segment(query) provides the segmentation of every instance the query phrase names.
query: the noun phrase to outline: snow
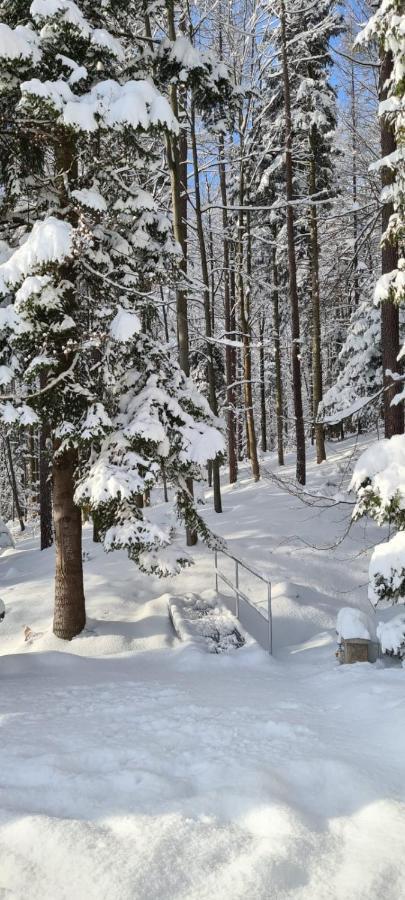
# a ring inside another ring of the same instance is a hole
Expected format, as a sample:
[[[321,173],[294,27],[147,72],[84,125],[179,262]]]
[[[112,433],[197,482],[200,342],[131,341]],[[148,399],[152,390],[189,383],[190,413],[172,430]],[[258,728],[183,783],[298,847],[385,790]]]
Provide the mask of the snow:
[[[405,531],[399,531],[388,541],[377,544],[372,553],[369,571],[370,580],[369,591],[369,600],[376,605],[380,603],[380,596],[378,588],[378,583],[381,578],[388,583],[393,590],[400,592],[400,597],[405,603]]]
[[[58,16],[65,22],[77,28],[83,36],[88,37],[90,33],[90,27],[76,3],[71,0],[33,0],[30,7],[31,15],[40,22],[44,20]]]
[[[113,80],[99,81],[89,92],[79,96],[73,93],[68,83],[62,80],[52,81],[44,81],[34,78],[21,84],[22,100],[23,105],[29,100],[42,99],[51,105],[63,123],[80,131],[93,132],[104,126],[109,129],[120,129],[127,127],[146,130],[155,125],[165,126],[173,132],[178,133],[178,123],[172,112],[169,102],[160,94],[153,84],[145,80],[129,80],[123,84]]]
[[[247,467],[241,466],[239,485],[223,487],[224,515],[214,515],[210,494],[205,514],[208,524],[226,539],[230,551],[244,557],[257,571],[270,573],[273,583],[274,659],[251,643],[227,654],[201,653],[176,639],[167,614],[168,597],[199,594],[214,588],[212,554],[200,545],[192,551],[197,563],[174,580],[139,574],[123,552],[107,555],[91,541],[91,527],[84,529],[85,577],[88,612],[87,631],[70,643],[58,641],[51,633],[53,550],[38,552],[38,537],[30,533],[0,555],[1,594],[8,612],[0,627],[0,711],[2,730],[0,749],[0,893],[15,898],[64,900],[67,896],[95,900],[231,900],[360,900],[381,897],[389,884],[390,900],[403,900],[405,835],[403,740],[405,721],[404,671],[396,661],[338,667],[334,657],[336,615],[345,603],[369,613],[367,590],[368,549],[381,531],[373,522],[356,522],[345,537],[351,507],[324,503],[312,506],[283,491],[269,474],[254,485]],[[327,446],[328,462],[319,466],[310,460],[308,486],[312,493],[342,490],[343,471],[359,448],[355,439]],[[264,469],[281,475],[273,456],[265,457]],[[258,605],[262,600],[250,575],[240,589],[255,591]],[[282,478],[292,477],[293,459],[289,456]],[[383,622],[393,615],[389,609],[380,613]]]
[[[110,328],[110,334],[114,341],[125,343],[129,341],[137,334],[141,331],[141,323],[139,317],[134,313],[119,306],[117,312],[111,323]]]
[[[377,634],[383,652],[398,655],[402,657],[405,655],[405,615],[402,613],[388,622],[380,622],[377,628]]]
[[[14,542],[11,534],[7,526],[0,517],[0,548],[2,549],[10,547],[14,547]],[[3,611],[4,614],[4,605],[0,599],[0,616]]]
[[[12,30],[6,23],[0,23],[0,59],[14,60],[29,60],[34,62],[38,62],[41,56],[41,52],[38,46],[38,36],[28,27],[21,25]]]
[[[54,262],[61,262],[72,253],[72,243],[73,229],[70,224],[50,215],[45,220],[36,222],[26,240],[12,255],[7,261],[0,265],[0,292],[6,293],[7,288],[17,284],[22,281],[24,277],[36,269],[40,270],[42,266]]]
[[[78,189],[72,191],[72,196],[82,205],[90,209],[102,212],[107,211],[107,203],[104,197],[95,189]]]
[[[361,456],[355,467],[350,485],[351,490],[359,490],[366,480],[372,480],[373,489],[381,499],[381,503],[385,506],[398,495],[401,508],[405,505],[404,487],[405,483],[405,435],[396,435],[391,438],[374,443]]]
[[[373,623],[365,613],[358,609],[349,607],[345,607],[340,610],[337,619],[336,630],[339,642],[342,640],[347,640],[357,638],[371,640],[375,632],[375,628],[373,627]]]

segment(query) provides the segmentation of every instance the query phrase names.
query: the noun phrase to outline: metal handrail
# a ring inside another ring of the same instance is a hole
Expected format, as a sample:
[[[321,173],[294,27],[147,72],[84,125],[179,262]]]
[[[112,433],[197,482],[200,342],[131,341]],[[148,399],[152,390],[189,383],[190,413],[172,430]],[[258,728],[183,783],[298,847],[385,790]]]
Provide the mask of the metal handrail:
[[[244,601],[262,617],[268,624],[268,651],[271,656],[273,647],[272,620],[272,606],[271,583],[269,579],[264,575],[256,571],[246,563],[223,549],[220,550],[214,549],[215,569],[215,584],[217,594],[218,592],[218,579],[221,579],[229,588],[235,592],[236,608],[236,616],[239,620],[239,602],[241,598]],[[239,589],[239,568],[240,566],[262,581],[267,585],[267,618],[252,600]],[[235,585],[218,569],[218,552],[232,560],[235,564]]]

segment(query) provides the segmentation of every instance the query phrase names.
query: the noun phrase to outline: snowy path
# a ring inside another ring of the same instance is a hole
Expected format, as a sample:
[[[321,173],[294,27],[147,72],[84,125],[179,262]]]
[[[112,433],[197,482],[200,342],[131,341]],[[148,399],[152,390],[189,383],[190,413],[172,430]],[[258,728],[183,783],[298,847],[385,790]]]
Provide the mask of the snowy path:
[[[372,540],[361,525],[336,551],[318,555],[294,540],[306,518],[308,541],[325,544],[344,525],[342,507],[315,513],[270,485],[260,491],[247,478],[240,488],[226,491],[222,533],[261,570],[271,571],[278,589],[275,629],[280,643],[274,660],[252,645],[223,657],[203,654],[177,643],[168,623],[164,590],[196,590],[197,584],[212,588],[212,557],[200,548],[197,565],[176,582],[164,584],[138,576],[122,555],[104,557],[90,543],[86,575],[90,617],[89,632],[70,644],[59,644],[50,633],[52,553],[39,554],[29,541],[0,557],[1,593],[9,609],[0,636],[4,656],[0,657],[0,897],[36,900],[236,900],[371,900],[389,892],[390,900],[404,900],[405,821],[403,739],[405,724],[404,673],[398,668],[335,666],[333,620],[344,590],[353,591],[352,602],[365,603],[364,577],[368,559],[359,556],[348,565],[347,557]],[[28,623],[39,636],[25,645],[21,628]]]

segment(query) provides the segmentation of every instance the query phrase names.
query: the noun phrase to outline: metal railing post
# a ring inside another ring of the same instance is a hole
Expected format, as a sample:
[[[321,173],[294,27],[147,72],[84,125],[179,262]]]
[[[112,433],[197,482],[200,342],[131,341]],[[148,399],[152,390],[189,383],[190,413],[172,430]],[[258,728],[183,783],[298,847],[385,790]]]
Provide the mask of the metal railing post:
[[[264,625],[266,618],[264,611],[256,606],[255,602],[242,591],[240,590],[239,581],[239,568],[240,566],[255,577],[259,579],[267,585],[267,648],[270,655],[272,655],[273,647],[272,618],[272,604],[271,583],[266,576],[256,571],[246,563],[245,563],[224,550],[217,551],[215,548],[214,553],[215,575],[215,587],[217,595],[220,578],[235,594],[235,615],[239,620],[241,601],[254,609],[261,619]],[[222,571],[218,569],[218,552],[222,553],[228,558],[234,561],[235,565],[235,583],[232,582]],[[266,645],[262,630],[263,643],[259,642],[265,649]]]
[[[273,644],[272,635],[272,607],[271,588],[271,584],[269,581],[267,590],[268,596],[268,634],[269,650],[269,654],[272,655],[272,642]]]

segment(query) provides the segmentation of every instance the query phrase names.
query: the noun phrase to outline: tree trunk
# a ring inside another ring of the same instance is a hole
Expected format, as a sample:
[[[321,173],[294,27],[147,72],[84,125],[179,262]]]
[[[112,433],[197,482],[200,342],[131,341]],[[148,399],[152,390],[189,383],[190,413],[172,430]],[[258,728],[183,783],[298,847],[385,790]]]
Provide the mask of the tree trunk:
[[[40,496],[40,547],[41,551],[49,548],[53,543],[52,512],[52,493],[49,462],[49,450],[48,446],[50,438],[49,427],[43,424],[40,430],[39,459],[39,474]]]
[[[384,393],[384,415],[385,437],[389,438],[394,435],[404,433],[404,416],[403,403],[391,406],[392,401],[396,394],[402,390],[402,383],[393,382],[390,376],[386,374],[387,370],[401,374],[402,366],[397,360],[400,349],[399,320],[399,307],[390,301],[384,301],[381,305],[381,329],[383,372],[383,384],[386,389]],[[382,245],[382,274],[386,274],[397,268],[398,262],[398,247],[389,241],[384,241]],[[396,148],[395,135],[385,116],[381,121],[381,144],[382,156],[385,157],[394,152]],[[387,84],[392,71],[392,53],[385,53],[382,58],[380,72],[380,90],[379,94],[380,102],[384,101],[387,96]],[[382,210],[382,234],[386,231],[393,209],[392,204],[385,203]],[[389,168],[383,167],[382,172],[382,184],[383,188],[393,183],[394,175]]]
[[[300,329],[296,261],[293,205],[292,126],[290,92],[285,15],[285,6],[282,0],[280,18],[282,45],[282,61],[285,116],[285,159],[287,208],[286,213],[289,278],[289,291],[291,310],[292,351],[292,369],[297,461],[296,466],[296,474],[297,480],[301,485],[306,483],[306,463],[305,434],[303,416],[300,352]]]
[[[216,392],[214,360],[212,338],[212,326],[210,296],[210,285],[208,265],[202,217],[198,161],[198,156],[195,125],[195,111],[193,101],[191,107],[191,136],[194,178],[195,202],[195,211],[200,254],[201,269],[204,288],[205,331],[207,339],[206,351],[207,355],[207,368],[209,399],[209,403],[214,416],[218,417],[218,408]],[[214,503],[214,508],[217,513],[222,513],[220,478],[220,466],[218,458],[211,460]]]
[[[249,305],[251,265],[250,246],[250,241],[248,241],[247,254],[247,268],[248,288],[246,295],[243,274],[243,253],[244,219],[243,213],[244,197],[244,184],[243,167],[241,165],[239,191],[239,199],[240,209],[238,219],[238,287],[240,323],[243,345],[243,376],[247,442],[253,477],[256,482],[260,479],[260,471],[257,452],[257,444],[254,417],[252,382],[251,343]],[[241,147],[241,156],[243,159],[243,151]]]
[[[82,557],[82,520],[81,511],[74,503],[74,471],[77,464],[77,450],[66,450],[58,456],[59,442],[54,440],[52,473],[53,481],[54,525],[56,553],[54,629],[55,636],[69,640],[82,631],[86,623]],[[61,208],[68,203],[68,190],[77,184],[77,151],[74,137],[68,138],[65,134],[56,149],[56,163],[59,176],[59,187]],[[60,268],[60,277],[71,283],[71,300],[72,310],[76,311],[77,301],[75,287],[76,273],[73,265],[69,263]],[[71,362],[71,353],[62,355],[63,364],[67,369]]]
[[[318,409],[323,394],[320,316],[319,258],[317,211],[316,205],[311,203],[309,211],[309,227],[310,249],[312,308],[312,401],[317,464],[326,460],[324,429],[322,424],[317,423]],[[310,137],[310,153],[309,192],[310,196],[314,196],[317,190],[316,165],[317,142],[316,137],[316,127],[312,126]]]
[[[53,631],[56,636],[65,640],[70,640],[81,632],[85,626],[86,620],[83,584],[82,551],[82,532],[81,511],[74,503],[74,469],[78,461],[75,450],[67,450],[54,459],[53,471],[54,520],[56,553],[55,598]],[[58,446],[53,449],[57,452]]]
[[[166,132],[166,145],[171,187],[174,237],[182,249],[182,257],[179,264],[179,281],[176,287],[176,310],[179,364],[186,376],[190,375],[189,352],[188,305],[186,286],[187,272],[187,134],[183,127],[179,136]],[[166,5],[169,37],[171,41],[176,41],[176,33],[173,0],[167,0]],[[180,116],[178,89],[176,85],[172,84],[169,89],[169,93],[172,110],[179,122]],[[196,532],[187,527],[186,532],[187,546],[194,546],[197,542],[197,536]],[[192,479],[187,479],[187,488],[191,496],[193,495],[193,484]]]
[[[227,193],[224,145],[224,138],[222,133],[219,138],[219,172],[222,208],[223,245],[224,285],[224,303],[225,335],[226,341],[235,340],[235,329],[234,325],[235,309],[234,291],[231,290],[230,253],[228,231]],[[238,467],[237,460],[236,433],[236,419],[235,415],[236,399],[235,383],[236,377],[236,357],[235,348],[227,343],[225,349],[226,386],[227,394],[227,430],[228,448],[229,482],[234,484],[237,480]]]
[[[260,338],[259,361],[260,383],[260,398],[261,420],[261,448],[263,452],[267,452],[267,417],[266,413],[265,368],[264,338],[265,328],[265,317],[263,316],[260,323]]]
[[[275,392],[276,396],[275,401],[277,425],[277,440],[278,462],[279,466],[284,466],[284,449],[283,426],[283,393],[281,365],[280,326],[279,303],[278,280],[278,270],[276,256],[276,250],[274,247],[272,256],[273,282],[273,314],[274,348],[275,380]]]

